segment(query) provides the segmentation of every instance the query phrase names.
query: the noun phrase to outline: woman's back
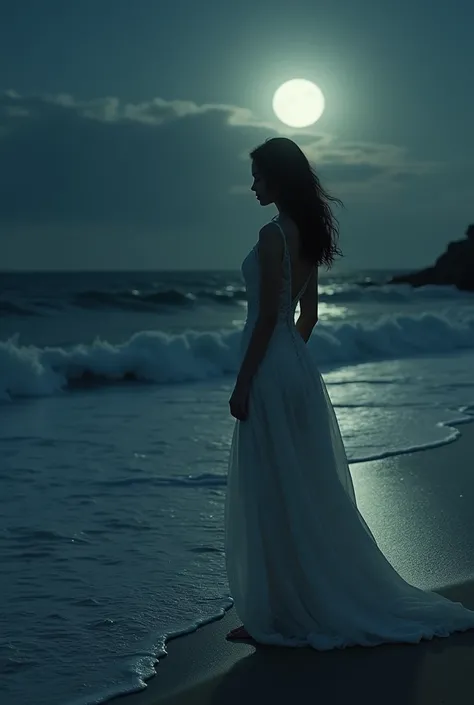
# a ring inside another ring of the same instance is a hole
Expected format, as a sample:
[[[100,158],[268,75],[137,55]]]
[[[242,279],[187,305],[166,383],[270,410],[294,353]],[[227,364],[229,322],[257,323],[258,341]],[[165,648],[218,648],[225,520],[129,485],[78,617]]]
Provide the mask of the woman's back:
[[[293,302],[299,294],[300,294],[309,278],[317,269],[313,263],[302,258],[301,253],[301,238],[297,227],[293,220],[283,215],[279,215],[277,221],[283,232],[285,238],[289,258],[291,277],[291,298]]]

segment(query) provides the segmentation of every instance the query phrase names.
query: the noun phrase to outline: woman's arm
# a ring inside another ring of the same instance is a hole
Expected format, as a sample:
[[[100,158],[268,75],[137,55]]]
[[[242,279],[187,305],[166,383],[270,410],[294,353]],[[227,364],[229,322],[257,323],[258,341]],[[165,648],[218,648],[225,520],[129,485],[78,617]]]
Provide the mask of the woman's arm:
[[[251,381],[264,357],[277,322],[280,294],[282,283],[282,273],[283,241],[278,226],[273,223],[268,223],[259,231],[258,256],[260,268],[260,281],[259,314],[255,323],[247,350],[237,377],[237,385],[249,386]]]

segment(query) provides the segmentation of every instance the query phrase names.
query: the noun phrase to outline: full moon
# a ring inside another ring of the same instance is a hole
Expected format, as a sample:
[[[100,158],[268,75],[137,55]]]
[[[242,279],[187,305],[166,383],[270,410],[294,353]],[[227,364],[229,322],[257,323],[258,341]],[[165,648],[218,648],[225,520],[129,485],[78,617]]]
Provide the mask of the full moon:
[[[300,128],[307,127],[315,123],[321,116],[325,107],[325,100],[322,91],[315,84],[308,80],[304,79],[292,79],[281,85],[276,91],[273,97],[272,105],[275,114],[281,122],[291,127]]]

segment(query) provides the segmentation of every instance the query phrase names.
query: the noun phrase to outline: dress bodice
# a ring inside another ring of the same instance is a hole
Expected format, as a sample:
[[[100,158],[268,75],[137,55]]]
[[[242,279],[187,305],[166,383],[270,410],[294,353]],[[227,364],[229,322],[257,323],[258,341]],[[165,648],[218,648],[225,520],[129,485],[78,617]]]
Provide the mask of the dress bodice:
[[[291,262],[284,231],[279,223],[277,217],[272,220],[278,227],[282,236],[284,245],[282,286],[280,296],[277,325],[290,323],[294,323],[294,318],[296,307],[308,284],[311,277],[311,274],[298,294],[292,302],[291,297],[292,288],[291,273]],[[247,301],[248,308],[247,313],[246,328],[255,322],[259,312],[260,270],[258,258],[258,242],[248,254],[242,263],[241,270],[246,285]]]

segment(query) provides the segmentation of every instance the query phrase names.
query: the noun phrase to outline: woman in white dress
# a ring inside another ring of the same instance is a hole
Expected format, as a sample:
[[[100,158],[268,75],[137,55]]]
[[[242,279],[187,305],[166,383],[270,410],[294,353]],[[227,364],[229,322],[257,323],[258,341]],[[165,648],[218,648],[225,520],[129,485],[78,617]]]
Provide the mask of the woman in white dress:
[[[258,242],[243,261],[242,272],[246,283],[248,310],[241,342],[241,363],[229,409],[236,419],[229,459],[225,522],[225,545],[227,574],[235,608],[244,625],[227,634],[230,639],[251,638],[259,643],[292,646],[309,646],[322,650],[358,645],[370,646],[388,642],[413,642],[474,628],[474,612],[436,593],[417,588],[404,581],[384,556],[358,509],[353,484],[337,420],[320,373],[306,344],[318,319],[318,266],[329,266],[339,253],[337,245],[338,225],[330,206],[336,200],[326,193],[300,148],[290,139],[274,137],[251,152],[253,183],[251,188],[262,207],[274,203],[279,214],[260,230]],[[301,313],[295,325],[295,307],[299,301]]]

